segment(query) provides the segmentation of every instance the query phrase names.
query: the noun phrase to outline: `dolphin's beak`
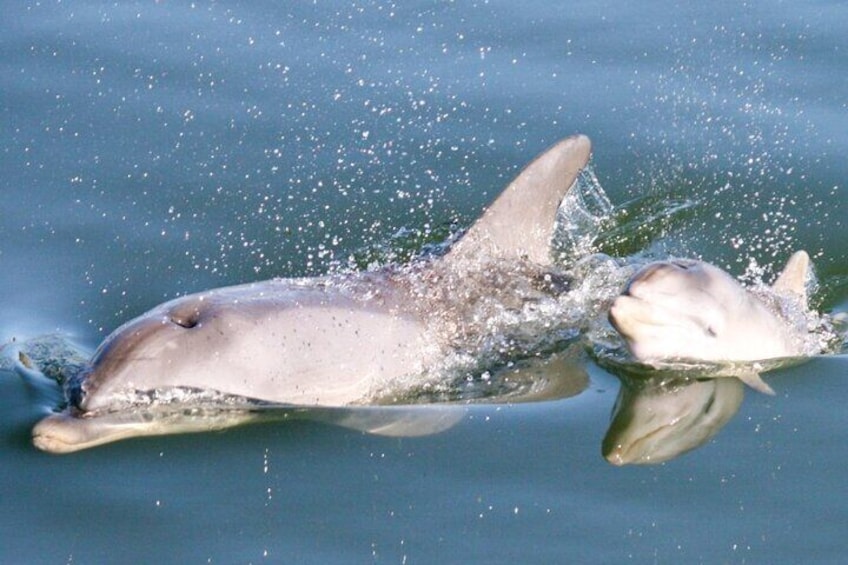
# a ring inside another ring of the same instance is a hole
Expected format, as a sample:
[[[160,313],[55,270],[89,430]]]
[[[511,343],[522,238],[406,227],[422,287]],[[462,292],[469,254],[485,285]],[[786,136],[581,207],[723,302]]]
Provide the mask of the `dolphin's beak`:
[[[633,335],[633,324],[627,323],[637,318],[633,314],[639,307],[639,299],[633,297],[628,294],[622,294],[615,299],[610,307],[608,314],[608,320],[615,329],[617,331],[626,338]]]

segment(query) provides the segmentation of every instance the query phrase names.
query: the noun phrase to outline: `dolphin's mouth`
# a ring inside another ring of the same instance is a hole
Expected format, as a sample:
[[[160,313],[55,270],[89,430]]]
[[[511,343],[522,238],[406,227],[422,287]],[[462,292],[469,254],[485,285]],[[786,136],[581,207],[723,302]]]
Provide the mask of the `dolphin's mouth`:
[[[623,336],[627,336],[626,335],[620,321],[620,316],[616,312],[616,304],[620,301],[617,297],[611,306],[608,312],[607,318],[610,323],[617,332]]]
[[[223,429],[265,418],[288,418],[288,411],[278,414],[272,411],[264,411],[235,407],[208,407],[210,408],[143,410],[134,411],[86,412],[78,414],[71,410],[53,414],[38,422],[33,429],[33,444],[43,451],[54,453],[68,453],[132,437],[197,432],[205,432]]]
[[[108,406],[92,410],[77,406],[80,417],[97,417],[132,410],[141,413],[146,412],[151,413],[186,412],[208,410],[243,410],[262,409],[272,406],[289,405],[284,403],[276,403],[250,397],[222,392],[218,390],[183,386],[175,386],[144,390],[128,388],[114,393],[110,396]]]
[[[631,280],[613,302],[608,312],[608,320],[619,333],[625,337],[633,335],[637,325],[668,325],[665,320],[666,316],[658,317],[652,314],[657,310],[667,310],[663,307],[655,304],[633,293],[632,286],[635,280]]]
[[[629,442],[623,440],[609,447],[604,455],[607,460],[614,465],[619,466],[635,462],[656,464],[664,461],[668,458],[659,453],[655,446],[661,446],[663,442],[661,438],[663,434],[669,435],[677,423],[677,418],[648,432]]]

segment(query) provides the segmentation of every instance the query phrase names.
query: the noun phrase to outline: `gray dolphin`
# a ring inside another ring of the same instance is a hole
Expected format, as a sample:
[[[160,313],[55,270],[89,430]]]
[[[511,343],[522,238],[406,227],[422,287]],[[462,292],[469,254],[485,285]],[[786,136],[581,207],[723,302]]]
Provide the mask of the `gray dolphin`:
[[[792,256],[772,287],[774,303],[747,289],[724,270],[703,261],[683,259],[656,262],[647,265],[634,274],[611,306],[608,317],[612,325],[624,338],[636,361],[659,367],[675,361],[698,361],[723,363],[756,362],[810,355],[807,320],[803,315],[808,311],[806,289],[810,260],[806,252],[798,251]],[[733,367],[732,374],[759,391],[773,393],[759,377],[757,367],[750,365]]]
[[[115,330],[97,349],[88,368],[65,384],[68,409],[39,421],[33,431],[34,445],[49,452],[70,452],[127,437],[223,428],[254,418],[262,406],[234,403],[232,411],[222,410],[221,404],[231,397],[314,409],[381,404],[436,372],[455,351],[475,351],[498,329],[498,319],[557,292],[550,283],[551,242],[558,205],[590,158],[590,140],[583,135],[561,140],[528,165],[445,256],[382,271],[296,279],[278,279],[197,293],[162,304]],[[331,418],[344,425],[358,418],[332,411]],[[438,416],[437,428],[452,419]],[[214,414],[204,412],[204,397]],[[355,423],[352,427],[363,428],[372,424]]]

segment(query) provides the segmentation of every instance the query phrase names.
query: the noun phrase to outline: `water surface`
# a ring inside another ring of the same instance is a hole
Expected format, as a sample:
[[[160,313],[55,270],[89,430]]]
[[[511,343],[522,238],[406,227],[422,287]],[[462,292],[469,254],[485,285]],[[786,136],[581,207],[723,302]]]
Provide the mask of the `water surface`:
[[[0,199],[0,334],[6,339],[60,330],[91,348],[120,323],[170,297],[202,289],[272,277],[317,274],[391,245],[400,230],[442,233],[453,224],[468,225],[528,159],[561,137],[582,131],[594,139],[594,169],[612,201],[635,217],[609,246],[614,253],[700,256],[741,276],[770,278],[793,249],[808,249],[817,265],[819,288],[812,302],[829,313],[848,311],[848,270],[845,187],[848,8],[837,2],[722,2],[699,6],[657,1],[626,7],[608,2],[553,7],[547,2],[410,3],[110,3],[39,2],[8,7],[0,25],[2,136]],[[458,427],[428,438],[387,439],[306,421],[250,426],[221,433],[132,440],[65,457],[43,455],[30,445],[29,428],[40,417],[15,374],[0,373],[2,395],[0,556],[30,562],[381,562],[837,562],[845,555],[848,508],[841,471],[846,461],[846,357],[837,353],[767,375],[774,398],[748,391],[738,415],[706,446],[660,466],[614,468],[599,455],[619,383],[587,359],[591,385],[581,396],[553,402],[472,407]]]

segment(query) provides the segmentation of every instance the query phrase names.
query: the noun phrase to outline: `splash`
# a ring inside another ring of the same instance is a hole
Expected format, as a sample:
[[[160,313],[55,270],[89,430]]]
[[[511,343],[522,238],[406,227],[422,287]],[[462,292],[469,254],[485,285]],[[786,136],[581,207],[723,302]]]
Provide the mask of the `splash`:
[[[86,351],[75,343],[67,336],[55,333],[37,336],[29,339],[20,340],[14,339],[0,346],[0,370],[14,371],[18,363],[27,369],[36,369],[46,377],[62,384],[74,379],[86,366],[89,355]]]
[[[576,180],[574,186],[567,192],[558,209],[556,221],[557,223],[552,246],[557,263],[566,265],[593,252],[596,241],[613,216],[614,208],[590,165],[585,167]]]
[[[669,34],[667,49],[670,63],[640,90],[646,100],[633,102],[655,118],[642,120],[635,126],[639,143],[632,149],[647,158],[640,159],[631,192],[641,194],[671,186],[680,186],[703,203],[699,213],[677,235],[676,240],[696,253],[709,251],[709,259],[725,267],[743,268],[752,261],[759,261],[767,276],[782,258],[798,249],[798,241],[816,259],[829,233],[822,220],[832,215],[833,189],[816,180],[822,167],[822,148],[828,145],[784,81],[797,74],[797,61],[803,59],[807,37],[800,34],[794,42],[765,42],[741,28],[738,20],[722,23],[696,42],[688,35]]]
[[[596,246],[599,251],[617,257],[639,256],[664,257],[671,255],[692,255],[688,243],[680,237],[680,233],[698,214],[704,202],[687,194],[681,194],[674,186],[665,189],[637,197],[615,207],[613,216],[597,239]]]
[[[792,334],[797,337],[797,343],[803,356],[807,357],[822,354],[838,353],[843,344],[843,337],[835,327],[832,317],[826,313],[820,314],[795,297],[777,292],[770,287],[759,282],[748,289],[754,294],[774,312],[792,330]],[[810,270],[808,277],[808,290],[814,289],[817,285],[814,273]]]

